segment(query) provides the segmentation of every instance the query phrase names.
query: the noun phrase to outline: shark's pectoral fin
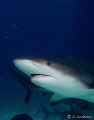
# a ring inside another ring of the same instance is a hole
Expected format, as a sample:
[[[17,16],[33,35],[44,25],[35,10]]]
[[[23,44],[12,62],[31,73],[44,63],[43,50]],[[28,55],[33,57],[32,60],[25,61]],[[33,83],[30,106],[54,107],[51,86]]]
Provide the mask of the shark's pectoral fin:
[[[53,106],[62,102],[67,99],[69,98],[66,97],[58,94],[54,94],[51,98],[50,102],[51,106]]]
[[[27,89],[27,93],[26,98],[24,102],[25,103],[29,102],[31,98],[35,93],[36,91],[35,90],[29,91]]]
[[[9,65],[9,69],[13,74],[18,81],[25,87],[27,91],[27,95],[25,101],[26,104],[35,93],[38,89],[38,87],[37,87],[32,83],[31,82],[28,78],[25,77],[14,69],[13,67]]]

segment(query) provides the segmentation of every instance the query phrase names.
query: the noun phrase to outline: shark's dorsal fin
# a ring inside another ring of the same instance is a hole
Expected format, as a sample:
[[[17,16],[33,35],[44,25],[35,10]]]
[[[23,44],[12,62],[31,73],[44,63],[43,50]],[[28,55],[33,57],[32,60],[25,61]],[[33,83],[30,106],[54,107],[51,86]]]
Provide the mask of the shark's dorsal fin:
[[[57,94],[53,94],[53,96],[51,98],[50,102],[51,106],[53,106],[62,102],[67,99],[69,99],[67,97]]]

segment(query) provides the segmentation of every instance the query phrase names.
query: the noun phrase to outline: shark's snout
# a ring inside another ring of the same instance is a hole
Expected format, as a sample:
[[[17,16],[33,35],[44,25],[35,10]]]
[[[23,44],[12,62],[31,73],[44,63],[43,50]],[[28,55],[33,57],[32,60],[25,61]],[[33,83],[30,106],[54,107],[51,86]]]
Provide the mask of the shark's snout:
[[[23,62],[25,60],[21,59],[14,59],[13,62],[15,64],[19,64]]]
[[[25,65],[23,66],[28,66],[32,65],[33,68],[35,65],[33,61],[31,61],[24,59],[16,59],[12,62],[17,66],[18,64],[20,66]]]
[[[22,60],[18,59],[14,59],[16,60],[13,60],[14,65],[19,68],[20,67],[21,69],[22,64]]]
[[[14,65],[17,67],[17,66],[20,61],[19,59],[14,59],[16,60],[13,60]]]
[[[32,60],[24,59],[17,59],[13,60],[14,65],[20,70],[22,71],[30,77],[31,77],[31,74],[34,74],[39,73],[37,69],[38,69],[38,67],[36,63]]]

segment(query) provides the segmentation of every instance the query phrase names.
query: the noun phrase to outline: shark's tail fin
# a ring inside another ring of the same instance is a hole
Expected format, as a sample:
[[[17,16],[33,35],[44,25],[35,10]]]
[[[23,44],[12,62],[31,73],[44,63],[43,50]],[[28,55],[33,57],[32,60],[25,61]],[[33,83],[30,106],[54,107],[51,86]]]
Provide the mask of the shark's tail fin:
[[[26,104],[35,93],[37,91],[32,88],[33,84],[33,83],[29,82],[31,81],[25,77],[18,72],[11,66],[9,64],[9,69],[18,81],[25,87],[27,91],[27,95],[25,101]]]

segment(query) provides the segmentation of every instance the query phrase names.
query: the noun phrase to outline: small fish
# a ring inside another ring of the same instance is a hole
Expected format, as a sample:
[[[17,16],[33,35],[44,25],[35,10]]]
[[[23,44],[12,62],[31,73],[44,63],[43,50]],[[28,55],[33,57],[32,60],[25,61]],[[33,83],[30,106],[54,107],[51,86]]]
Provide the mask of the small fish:
[[[4,36],[5,39],[9,39],[11,37],[8,36]]]
[[[20,28],[19,27],[18,23],[12,20],[12,27],[16,29]]]

